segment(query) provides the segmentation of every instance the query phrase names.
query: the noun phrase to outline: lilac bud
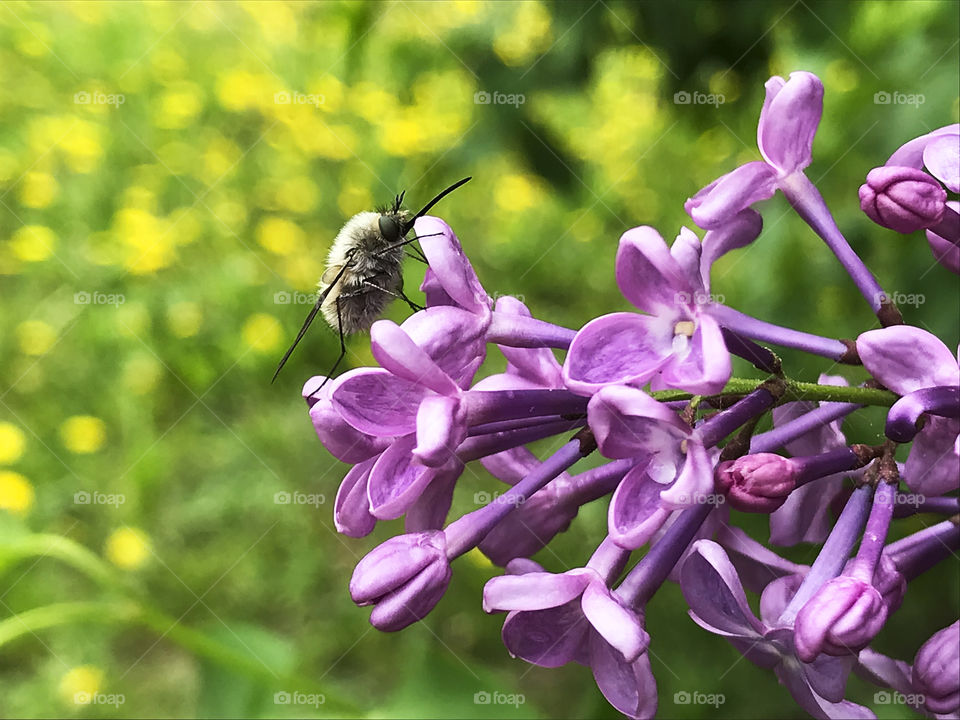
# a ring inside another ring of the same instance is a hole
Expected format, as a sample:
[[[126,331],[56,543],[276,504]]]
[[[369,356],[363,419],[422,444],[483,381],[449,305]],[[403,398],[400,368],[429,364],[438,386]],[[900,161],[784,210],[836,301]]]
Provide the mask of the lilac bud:
[[[821,653],[836,656],[856,654],[872,640],[883,626],[887,617],[887,606],[879,591],[870,583],[848,576],[841,575],[824,584],[798,613],[795,622],[795,641],[798,657],[805,662],[812,662]]]
[[[915,168],[895,166],[876,167],[868,173],[865,184],[860,187],[859,194],[862,210],[877,224],[905,234],[933,226],[940,220],[944,212],[947,197],[944,189],[936,179],[927,173]]]
[[[442,531],[429,531],[402,535],[389,539],[366,555],[356,566],[349,587],[352,599],[359,605],[376,605],[370,616],[370,623],[382,631],[397,631],[425,617],[444,594],[452,574],[446,552],[446,540]]]
[[[960,707],[960,620],[934,634],[920,649],[915,658],[912,671],[912,682],[914,689],[925,697],[924,704],[927,710],[939,716],[955,715]]]
[[[716,482],[718,488],[725,493],[732,507],[743,512],[769,513],[779,508],[794,489],[802,467],[795,461],[773,453],[758,453],[743,456],[735,460],[722,463],[717,467]]]

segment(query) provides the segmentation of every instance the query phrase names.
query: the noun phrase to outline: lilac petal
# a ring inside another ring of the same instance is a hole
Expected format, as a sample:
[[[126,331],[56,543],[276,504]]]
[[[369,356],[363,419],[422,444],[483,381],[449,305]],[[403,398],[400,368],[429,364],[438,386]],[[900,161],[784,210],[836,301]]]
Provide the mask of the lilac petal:
[[[715,464],[710,452],[701,443],[692,439],[687,442],[687,454],[681,471],[674,484],[660,493],[661,502],[666,508],[675,509],[680,509],[704,502],[709,502],[714,491],[714,476],[713,469]]]
[[[726,223],[712,230],[708,231],[704,237],[699,270],[703,287],[709,293],[711,285],[710,275],[713,264],[726,253],[746,246],[754,241],[759,235],[762,229],[762,216],[754,210],[748,208],[737,214]]]
[[[371,513],[379,519],[395,519],[404,514],[417,500],[424,489],[435,476],[437,470],[413,463],[412,453],[416,440],[412,434],[395,441],[378,459],[372,469],[368,485],[368,497]]]
[[[802,583],[804,575],[800,574],[792,574],[783,576],[768,583],[761,593],[760,604],[760,615],[763,622],[769,625],[775,625]]]
[[[832,702],[819,695],[812,689],[799,660],[792,658],[785,661],[775,668],[776,674],[781,683],[785,685],[793,698],[803,709],[815,718],[826,720],[875,720],[876,716],[867,708],[845,700],[837,702]],[[836,661],[841,658],[831,658]]]
[[[608,511],[608,532],[612,540],[619,546],[626,549],[636,549],[648,542],[670,515],[671,511],[661,506],[660,495],[663,485],[653,480],[647,473],[646,464],[640,463],[628,472],[618,486],[611,500]]]
[[[389,320],[379,320],[373,324],[370,330],[372,353],[382,367],[399,377],[417,384],[421,384],[439,394],[450,396],[458,394],[459,388],[453,381],[434,361],[401,327]]]
[[[531,612],[514,611],[508,614],[502,630],[502,639],[509,652],[514,656],[541,667],[559,667],[573,661],[582,662],[585,658],[585,643],[590,627],[581,610],[579,597],[560,606]]]
[[[404,518],[404,528],[407,533],[412,533],[440,529],[444,526],[451,506],[455,486],[463,470],[463,464],[458,459],[454,459],[446,465],[438,470],[412,506],[406,512]]]
[[[690,295],[693,290],[688,275],[672,255],[664,240],[656,230],[648,226],[642,226],[626,231],[620,238],[616,261],[616,280],[622,294],[639,309],[654,315],[675,309],[679,303],[678,294]]]
[[[423,464],[429,467],[439,467],[451,459],[457,447],[465,438],[467,433],[466,416],[466,408],[459,397],[446,397],[437,395],[427,397],[421,402],[417,415],[417,444],[413,452],[414,457]]]
[[[591,395],[606,385],[625,383],[641,385],[647,382],[667,360],[672,352],[673,324],[667,319],[633,313],[614,313],[594,319],[578,332],[569,348],[563,368],[564,383],[571,391],[584,395]]]
[[[447,306],[458,307],[456,302],[447,294],[440,282],[435,272],[428,266],[425,272],[424,279],[420,286],[420,290],[425,294],[427,308],[442,307]]]
[[[539,563],[528,558],[514,558],[507,563],[505,569],[508,574],[515,575],[520,575],[532,572],[545,572],[544,568]]]
[[[481,459],[481,463],[488,472],[498,479],[510,485],[514,485],[522,479],[539,464],[539,460],[528,448],[522,447],[510,449]]]
[[[743,529],[723,524],[717,529],[716,538],[726,551],[745,587],[757,593],[764,591],[772,581],[782,577],[803,574],[809,568],[783,558],[752,538]]]
[[[783,505],[770,515],[770,544],[781,546],[792,546],[802,542],[821,543],[826,538],[834,524],[830,511],[830,506],[843,487],[844,479],[849,473],[841,473],[820,479],[815,482],[800,487],[791,492]]]
[[[691,611],[708,624],[725,632],[742,636],[747,636],[763,632],[763,627],[752,613],[734,567],[719,544],[709,540],[698,540],[693,547],[693,551],[685,562],[681,571],[681,589]]]
[[[728,173],[687,200],[684,208],[698,226],[707,229],[718,228],[755,203],[771,198],[777,189],[776,180],[776,171],[765,162],[756,161],[745,164]]]
[[[953,135],[944,135],[932,140],[925,148],[923,152],[923,163],[930,173],[942,182],[952,193],[960,193],[960,137]]]
[[[472,312],[486,316],[490,311],[492,303],[463,251],[459,241],[449,226],[441,219],[431,216],[424,216],[416,220],[414,227],[415,234],[422,238],[419,242],[433,272],[446,294],[462,307]]]
[[[899,325],[882,329],[867,331],[857,338],[857,350],[866,369],[886,387],[901,395],[926,387],[953,386],[960,384],[960,371],[953,353],[935,336],[919,328],[906,325]]]
[[[694,394],[709,395],[719,393],[728,381],[732,371],[731,359],[718,324],[711,316],[701,312],[698,316],[696,329],[689,343],[686,353],[681,356],[675,355],[668,360],[661,372],[660,380],[669,387],[681,389]]]
[[[637,613],[624,607],[608,589],[599,583],[592,583],[585,590],[580,602],[585,616],[599,635],[623,655],[624,660],[629,663],[633,661],[648,648],[650,639]]]
[[[801,664],[806,679],[817,694],[831,702],[841,702],[844,696],[848,677],[856,660],[855,656],[842,656],[820,655],[814,662]]]
[[[957,489],[960,482],[960,456],[957,451],[957,441],[960,434],[960,420],[933,416],[927,416],[926,423],[921,431],[915,437],[904,470],[904,479],[909,488],[915,492],[927,496],[939,496]]]
[[[665,465],[676,464],[679,443],[689,435],[691,431],[670,408],[655,400],[641,390],[625,386],[610,385],[599,391],[588,403],[588,422],[597,440],[600,451],[606,457],[616,459],[633,457],[643,454],[658,454],[662,456],[662,472],[656,472],[655,479],[662,482],[669,482],[675,477]]]
[[[520,610],[525,611],[541,610],[560,606],[580,596],[591,582],[601,582],[595,572],[585,569],[580,569],[561,574],[544,573],[528,573],[521,575],[505,575],[493,578],[486,583],[483,593],[483,610],[487,612]]]
[[[670,248],[670,253],[682,270],[684,276],[690,284],[696,295],[702,294],[704,289],[700,274],[701,258],[704,247],[700,240],[694,232],[684,225]]]
[[[778,78],[768,81],[768,99],[765,103],[758,126],[758,145],[765,160],[773,166],[783,175],[802,170],[811,164],[812,158],[812,144],[822,115],[823,95],[823,85],[818,77],[808,72],[793,72],[786,83],[781,85],[782,80]]]
[[[360,432],[344,420],[328,399],[320,399],[310,409],[310,416],[321,443],[333,456],[345,463],[358,463],[379,454],[393,441],[393,437],[379,437]]]
[[[929,133],[911,140],[903,145],[891,155],[885,164],[911,167],[919,169],[923,167],[924,162],[923,153],[927,145],[941,136],[960,136],[960,124],[953,124],[935,130]]]
[[[414,578],[399,588],[381,598],[371,612],[370,621],[372,625],[382,631],[389,632],[398,631],[425,617],[439,601],[445,592],[453,572],[447,563],[432,563]]]
[[[485,332],[490,322],[478,315],[456,307],[429,307],[410,316],[400,327],[433,361],[445,373],[455,380],[461,389],[469,387],[477,366],[477,360],[484,360],[486,349]]]
[[[956,274],[960,274],[960,238],[948,238],[927,229],[926,234],[929,245],[934,256],[940,264]],[[947,206],[955,212],[960,212],[960,202],[954,201],[947,201]]]
[[[362,368],[345,373],[335,380],[331,389],[331,398],[334,409],[352,426],[364,433],[380,436],[400,436],[413,432],[416,427],[416,415],[420,402],[430,392],[426,388],[392,374],[386,370],[378,368]]]
[[[766,124],[770,106],[776,96],[788,82],[783,77],[777,76],[771,76],[765,83],[765,96],[763,105],[761,111],[758,125]]]
[[[345,535],[358,538],[368,535],[376,525],[376,518],[370,513],[367,495],[367,484],[371,470],[377,458],[371,458],[354,466],[343,479],[337,493],[334,506],[334,523],[338,532]]]
[[[635,720],[654,718],[657,708],[657,695],[656,682],[651,670],[649,658],[645,652],[632,662],[625,662],[621,654],[594,631],[590,636],[590,662],[598,687],[611,705],[626,716]]]
[[[862,650],[858,656],[858,664],[854,670],[857,675],[876,685],[885,688],[891,688],[905,695],[913,693],[914,689],[911,682],[911,666],[906,662],[892,658],[875,651],[868,647]]]

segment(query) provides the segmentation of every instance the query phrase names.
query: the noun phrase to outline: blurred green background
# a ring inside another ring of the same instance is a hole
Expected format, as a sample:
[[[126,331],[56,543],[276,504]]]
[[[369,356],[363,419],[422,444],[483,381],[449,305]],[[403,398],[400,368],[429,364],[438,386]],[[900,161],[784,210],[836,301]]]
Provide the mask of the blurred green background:
[[[958,16],[954,2],[681,2],[641,4],[598,2],[190,3],[0,3],[0,691],[0,717],[370,716],[375,717],[615,717],[583,667],[542,670],[509,658],[498,637],[502,619],[481,612],[480,588],[497,570],[474,552],[456,563],[452,588],[427,621],[394,636],[373,631],[346,591],[357,558],[401,527],[389,522],[363,541],[337,537],[331,525],[331,503],[344,470],[318,443],[298,391],[306,377],[327,372],[338,352],[335,334],[316,325],[273,387],[268,378],[300,323],[332,238],[346,218],[405,191],[413,207],[466,174],[475,178],[436,209],[454,227],[489,293],[521,295],[537,316],[576,328],[598,314],[630,308],[612,281],[617,239],[627,227],[651,223],[669,240],[686,221],[682,201],[718,175],[757,157],[755,129],[767,77],[805,68],[825,81],[825,111],[810,170],[852,244],[890,291],[924,298],[903,308],[906,318],[957,344],[957,279],[934,264],[922,235],[904,237],[872,225],[859,211],[856,191],[864,176],[905,140],[958,120]],[[831,336],[854,337],[874,320],[830,252],[778,197],[763,207],[766,229],[758,242],[718,263],[713,287],[728,303],[764,319]],[[662,717],[795,718],[802,714],[775,680],[689,621],[676,586],[666,586],[647,614]],[[925,638],[957,617],[956,559],[916,583],[876,646],[908,661]],[[605,502],[593,503],[539,560],[555,571],[581,565],[605,532]],[[496,485],[479,467],[460,482],[454,508],[470,509],[474,492]],[[830,364],[787,352],[787,373],[811,381]],[[724,694],[720,708],[672,703],[681,690]],[[881,429],[882,413],[847,425],[851,438],[869,442]],[[481,691],[523,694],[520,706],[474,704]],[[349,364],[372,364],[366,337],[349,339]],[[922,104],[876,104],[877,92],[922,96]],[[723,104],[677,103],[681,92],[723,95]],[[851,679],[850,698],[873,706],[873,688]],[[275,503],[281,492],[315,494],[315,505]],[[408,262],[407,286],[419,286],[423,266]],[[876,706],[879,717],[902,717],[902,706]],[[922,517],[898,524],[898,535],[930,522]],[[478,92],[514,96],[513,104],[489,102]],[[409,311],[397,303],[388,314],[399,322]],[[809,563],[814,547],[787,553]],[[494,351],[484,373],[503,367]]]

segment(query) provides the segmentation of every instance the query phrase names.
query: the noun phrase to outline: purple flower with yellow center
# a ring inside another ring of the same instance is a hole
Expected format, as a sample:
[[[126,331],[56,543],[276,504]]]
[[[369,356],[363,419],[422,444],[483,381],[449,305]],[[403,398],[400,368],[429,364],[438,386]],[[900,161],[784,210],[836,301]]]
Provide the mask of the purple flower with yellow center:
[[[640,227],[628,231],[621,237],[616,262],[616,280],[623,295],[644,313],[615,313],[595,319],[579,331],[569,349],[563,369],[564,382],[575,392],[590,396],[605,385],[625,383],[639,387],[650,382],[654,388],[680,388],[690,392],[707,394],[719,392],[730,377],[731,365],[719,324],[709,313],[709,271],[713,261],[729,250],[750,243],[760,231],[761,221],[757,213],[745,212],[706,236],[702,244],[690,230],[683,228],[670,249],[654,228]]]
[[[957,488],[960,480],[960,399],[957,392],[960,387],[960,369],[957,358],[937,337],[919,328],[907,325],[863,332],[857,340],[857,348],[867,370],[886,387],[903,396],[888,412],[887,435],[897,442],[913,441],[904,471],[904,480],[913,491],[926,495],[941,495]],[[917,431],[917,423],[922,418],[922,428]]]

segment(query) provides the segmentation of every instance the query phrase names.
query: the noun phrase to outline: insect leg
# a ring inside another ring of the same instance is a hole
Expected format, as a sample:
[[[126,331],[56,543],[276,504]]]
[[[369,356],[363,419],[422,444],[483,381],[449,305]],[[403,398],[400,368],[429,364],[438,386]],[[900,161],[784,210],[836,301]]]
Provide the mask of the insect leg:
[[[403,292],[402,288],[396,293],[381,287],[365,279],[362,284],[371,288],[405,301],[412,310],[417,311],[424,310],[425,308],[415,303],[406,296]]]
[[[428,261],[421,255],[419,255],[409,252],[405,252],[405,255],[424,264],[429,265]]]
[[[340,345],[340,354],[328,374],[326,378],[317,389],[315,393],[321,389],[334,375],[340,363],[345,356],[346,350],[343,329],[342,330],[341,307],[340,302],[342,296],[337,296],[335,303],[337,314],[337,327]]]

